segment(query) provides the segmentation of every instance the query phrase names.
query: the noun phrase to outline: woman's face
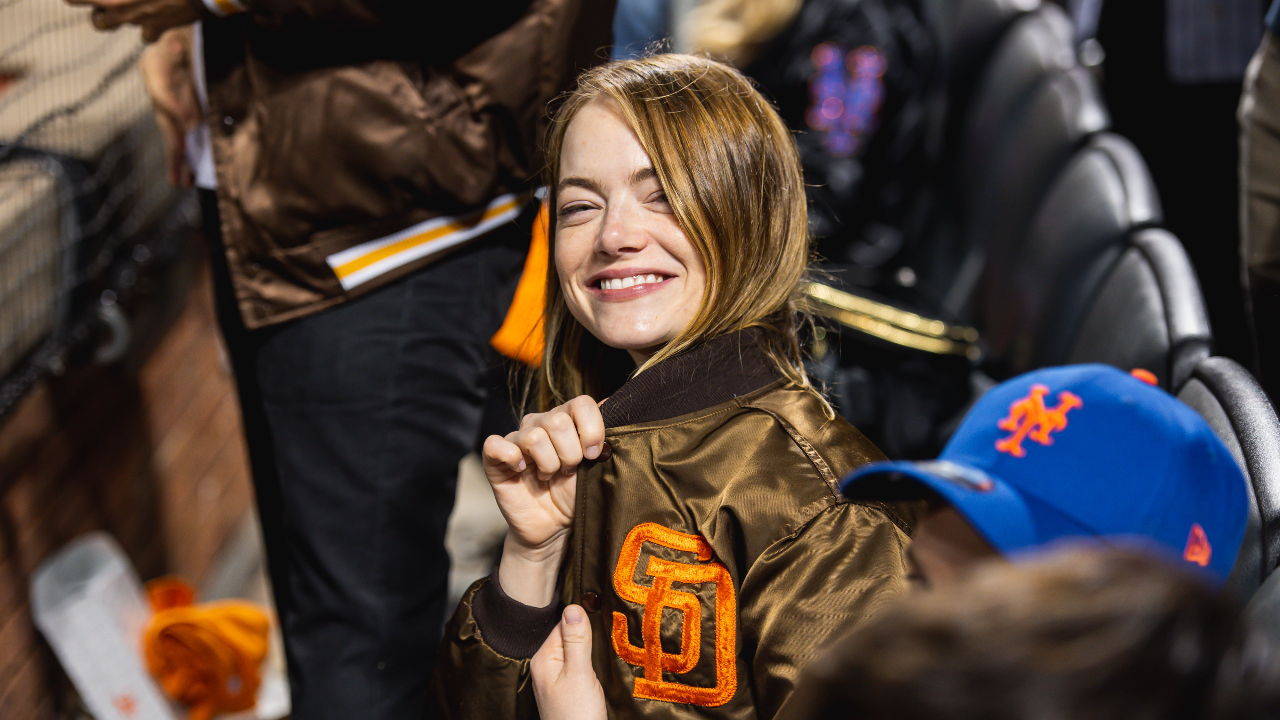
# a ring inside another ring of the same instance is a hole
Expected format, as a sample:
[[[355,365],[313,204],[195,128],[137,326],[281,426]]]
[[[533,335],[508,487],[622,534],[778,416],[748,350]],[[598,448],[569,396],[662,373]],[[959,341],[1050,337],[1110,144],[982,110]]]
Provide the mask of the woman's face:
[[[610,347],[628,350],[638,365],[682,332],[698,311],[706,288],[706,271],[700,256],[677,222],[649,158],[631,129],[602,101],[594,101],[584,106],[572,119],[566,131],[560,162],[555,211],[558,219],[555,241],[555,263],[569,311],[591,334]]]

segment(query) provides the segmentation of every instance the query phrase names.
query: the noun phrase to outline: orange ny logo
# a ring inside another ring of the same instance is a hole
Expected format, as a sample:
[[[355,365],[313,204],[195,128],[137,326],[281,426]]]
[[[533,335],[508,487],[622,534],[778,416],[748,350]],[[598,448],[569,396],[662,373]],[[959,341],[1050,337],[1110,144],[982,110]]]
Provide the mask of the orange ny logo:
[[[1047,408],[1043,399],[1049,392],[1049,387],[1039,384],[1031,386],[1030,395],[1011,404],[1008,417],[1001,419],[997,425],[999,429],[1014,433],[1009,437],[997,440],[996,449],[1016,457],[1023,457],[1027,454],[1021,443],[1024,439],[1029,438],[1045,446],[1052,445],[1051,433],[1067,428],[1067,413],[1072,409],[1082,407],[1082,400],[1075,394],[1065,391],[1059,393],[1057,407]]]
[[[633,646],[629,640],[627,618],[621,613],[613,613],[612,639],[615,652],[627,663],[643,668],[643,677],[635,678],[634,697],[714,707],[726,704],[736,692],[736,600],[730,574],[722,564],[713,560],[713,550],[701,536],[680,533],[654,523],[644,523],[632,529],[625,540],[614,574],[614,587],[621,599],[644,606],[641,624],[642,647]],[[692,585],[715,583],[715,655],[716,683],[714,687],[699,687],[663,680],[663,673],[688,674],[699,662],[701,651],[702,608],[697,595],[672,588],[673,583]],[[654,580],[651,586],[638,585],[634,580],[644,542],[695,555],[702,564],[673,562],[654,556],[649,557],[644,573]],[[679,653],[668,653],[663,650],[661,639],[662,619],[666,607],[682,613],[682,626]]]

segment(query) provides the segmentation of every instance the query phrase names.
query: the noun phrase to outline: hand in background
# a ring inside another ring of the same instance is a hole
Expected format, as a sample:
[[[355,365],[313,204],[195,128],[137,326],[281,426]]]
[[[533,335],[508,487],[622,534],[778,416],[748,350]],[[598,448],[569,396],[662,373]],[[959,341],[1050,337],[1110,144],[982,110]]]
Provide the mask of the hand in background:
[[[486,440],[483,450],[483,466],[500,509],[510,527],[501,560],[499,575],[503,589],[510,597],[537,608],[547,605],[555,595],[555,576],[564,552],[564,545],[574,517],[577,467],[584,458],[593,459],[599,456],[604,440],[604,425],[598,406],[590,397],[580,396],[546,413],[526,415],[520,429],[503,438],[495,435]]]
[[[143,40],[152,43],[168,30],[190,24],[199,19],[199,14],[188,0],[66,0],[72,5],[93,5],[91,20],[96,29],[113,30],[127,23],[141,27]]]
[[[139,68],[165,143],[167,162],[167,175],[170,183],[186,187],[193,183],[193,172],[188,163],[185,148],[186,133],[201,122],[201,113],[195,90],[192,59],[192,26],[188,25],[165,32],[158,41],[145,49],[139,61]]]
[[[591,661],[592,637],[590,624],[583,609],[575,604],[565,608],[562,619],[532,659],[530,667],[539,715],[542,720],[603,720],[607,717],[605,699],[602,686],[595,675]]]

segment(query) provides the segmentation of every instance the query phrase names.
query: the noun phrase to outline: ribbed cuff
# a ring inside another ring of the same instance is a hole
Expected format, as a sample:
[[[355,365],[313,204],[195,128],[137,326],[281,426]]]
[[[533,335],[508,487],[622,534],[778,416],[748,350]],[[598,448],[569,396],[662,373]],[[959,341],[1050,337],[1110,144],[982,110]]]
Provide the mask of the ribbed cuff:
[[[558,600],[543,608],[531,607],[509,597],[501,589],[496,568],[488,581],[478,589],[472,600],[473,616],[487,644],[498,653],[514,659],[528,659],[534,655],[558,623],[561,615],[561,607]]]

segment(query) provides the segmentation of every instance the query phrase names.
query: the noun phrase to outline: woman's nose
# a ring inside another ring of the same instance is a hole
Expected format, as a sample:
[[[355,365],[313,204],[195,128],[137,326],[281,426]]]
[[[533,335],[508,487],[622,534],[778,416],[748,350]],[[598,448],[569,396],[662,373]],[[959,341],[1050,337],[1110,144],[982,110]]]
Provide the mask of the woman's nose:
[[[597,251],[609,255],[616,255],[639,251],[647,244],[647,236],[633,210],[624,206],[613,206],[606,210],[597,240]]]

